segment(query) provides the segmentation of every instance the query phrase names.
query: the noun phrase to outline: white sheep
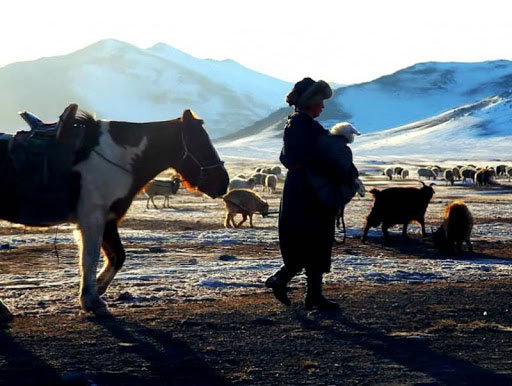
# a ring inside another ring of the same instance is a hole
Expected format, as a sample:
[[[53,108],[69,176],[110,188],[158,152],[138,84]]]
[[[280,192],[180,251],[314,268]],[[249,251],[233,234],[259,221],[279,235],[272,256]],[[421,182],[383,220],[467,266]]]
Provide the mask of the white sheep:
[[[172,180],[158,179],[153,180],[144,187],[143,191],[148,197],[146,206],[149,210],[149,201],[151,201],[155,209],[159,209],[156,205],[153,200],[154,196],[164,196],[164,200],[163,207],[170,207],[169,196],[176,194],[180,186],[180,178],[173,178]]]
[[[277,181],[277,176],[273,174],[270,174],[266,176],[265,181],[265,187],[264,185],[265,190],[269,192],[270,193],[274,193],[275,189],[276,191]]]
[[[348,122],[342,122],[335,124],[330,130],[330,134],[332,135],[336,135],[345,137],[347,144],[353,143],[354,141],[354,135],[361,135],[361,134],[358,130],[353,127],[353,125]]]
[[[246,179],[238,178],[234,178],[230,181],[228,190],[241,189],[251,189],[251,190],[255,187],[256,183],[255,179],[251,177],[251,178]]]
[[[251,178],[253,178],[255,182],[255,186],[260,185],[263,187],[265,186],[265,182],[266,178],[269,174],[261,172],[260,173],[256,173],[251,176]]]

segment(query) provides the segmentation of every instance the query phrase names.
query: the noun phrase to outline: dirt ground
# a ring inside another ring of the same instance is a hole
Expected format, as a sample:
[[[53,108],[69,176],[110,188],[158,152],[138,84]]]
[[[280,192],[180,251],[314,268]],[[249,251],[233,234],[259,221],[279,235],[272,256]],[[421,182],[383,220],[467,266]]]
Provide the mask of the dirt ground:
[[[512,316],[510,310],[511,280],[487,282],[415,285],[331,286],[326,291],[329,296],[339,300],[342,311],[334,313],[305,312],[301,304],[302,291],[297,289],[291,293],[296,304],[289,308],[281,307],[266,292],[214,301],[143,307],[115,313],[115,319],[101,319],[85,316],[70,316],[18,317],[9,329],[0,332],[0,383],[5,384],[84,384],[88,382],[102,384],[301,384],[510,384],[512,380]]]
[[[280,305],[263,286],[236,296],[227,295],[205,300],[144,302],[127,308],[109,302],[114,318],[98,318],[78,312],[46,314],[19,312],[12,322],[0,327],[0,384],[133,385],[296,384],[512,384],[512,348],[511,277],[480,280],[438,281],[427,283],[334,283],[326,286],[326,294],[340,303],[342,311],[327,313],[304,310],[302,301],[304,287],[301,278],[292,283],[293,306],[287,308]],[[135,201],[138,211],[127,216],[122,227],[150,232],[222,229],[223,205],[182,192],[172,200],[176,220],[165,217],[171,211],[145,210],[145,199]],[[477,224],[492,227],[494,223],[511,224],[512,197],[496,188],[490,195],[474,188],[439,186],[427,214],[427,226],[438,226],[443,206],[451,200],[462,197],[470,204]],[[355,236],[348,239],[346,244],[334,246],[334,255],[387,256],[408,260],[428,259],[435,255],[440,261],[448,257],[437,253],[429,240],[422,240],[413,228],[410,241],[402,241],[395,229],[392,242],[385,243],[381,237],[372,236],[365,245]],[[0,274],[21,275],[43,271],[55,264],[54,246],[50,244],[37,244],[1,251]],[[223,253],[247,257],[272,256],[279,260],[279,249],[276,241],[222,246],[196,243],[184,245],[170,241],[162,247],[184,251]],[[512,238],[495,238],[479,235],[474,242],[475,253],[459,255],[456,259],[486,261],[512,258]],[[353,201],[347,209],[347,226],[360,229],[371,204],[370,197]],[[76,261],[76,245],[62,242],[58,247],[61,260]],[[275,219],[256,218],[255,225],[265,230],[277,231]],[[23,235],[24,229],[4,223],[0,227],[0,235]],[[190,206],[196,208],[205,207],[204,216],[191,217],[186,214]],[[279,195],[263,194],[273,209],[278,207]],[[377,179],[367,179],[367,185],[379,186],[386,182]],[[134,242],[124,244],[132,249],[141,246]],[[416,186],[416,182],[397,182],[395,184]],[[54,230],[29,230],[52,234]],[[0,299],[5,298],[0,287]]]

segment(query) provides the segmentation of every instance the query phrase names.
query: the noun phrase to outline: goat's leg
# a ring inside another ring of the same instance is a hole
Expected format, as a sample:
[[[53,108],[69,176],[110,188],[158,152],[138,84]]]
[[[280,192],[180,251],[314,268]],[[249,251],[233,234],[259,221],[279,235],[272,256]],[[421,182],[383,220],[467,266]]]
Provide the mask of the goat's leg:
[[[96,275],[100,251],[100,247],[105,226],[105,215],[93,211],[87,212],[83,208],[79,208],[79,214],[78,223],[81,236],[80,271],[81,275],[80,290],[80,303],[83,310],[93,312],[97,315],[104,315],[109,313],[106,304],[99,296],[98,292]]]
[[[149,209],[149,204],[151,196],[148,195],[147,203],[146,204],[146,208]]]
[[[469,238],[465,240],[468,250],[471,253],[473,253],[472,243],[471,242]]]
[[[462,253],[462,240],[457,240],[456,243],[456,252],[458,253]]]
[[[101,295],[106,292],[107,289],[116,274],[122,267],[126,257],[126,255],[120,239],[116,220],[111,220],[106,224],[103,236],[102,248],[104,256],[104,265],[97,279],[98,294]]]
[[[422,236],[424,238],[428,237],[427,236],[425,226],[425,222],[424,218],[421,219],[417,221],[420,223],[421,226]]]
[[[235,220],[234,219],[236,215],[236,213],[232,213],[230,216],[231,222],[232,227],[235,228],[236,226]]]
[[[150,196],[150,199],[155,209],[159,209],[158,208],[155,203],[154,200],[154,196]]]
[[[367,221],[363,232],[362,238],[362,242],[365,242],[367,239],[367,235],[369,231],[370,227],[369,221]],[[338,226],[339,228],[339,225]]]
[[[382,232],[385,239],[385,240],[389,241],[390,240],[390,236],[388,231],[389,225],[383,222],[382,225]]]
[[[253,214],[251,213],[247,216],[249,216],[249,223],[251,228],[255,228],[254,227],[252,220]]]
[[[224,226],[225,228],[229,228],[231,227],[230,220],[230,214],[231,213],[227,212],[224,220]]]
[[[404,239],[408,239],[407,231],[408,225],[407,221],[406,223],[403,224],[402,235],[402,236]]]
[[[244,213],[241,214],[243,218],[242,219],[239,223],[235,225],[236,228],[240,227],[247,219],[247,215]]]

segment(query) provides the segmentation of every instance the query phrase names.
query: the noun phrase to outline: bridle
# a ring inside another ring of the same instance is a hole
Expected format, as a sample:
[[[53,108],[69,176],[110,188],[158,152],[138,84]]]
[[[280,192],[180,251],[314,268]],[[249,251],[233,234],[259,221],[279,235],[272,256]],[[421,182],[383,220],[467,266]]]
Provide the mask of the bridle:
[[[183,151],[183,155],[176,169],[180,169],[184,162],[188,158],[194,162],[200,171],[198,182],[195,186],[200,186],[205,174],[204,175],[205,170],[214,169],[214,168],[223,167],[224,163],[220,158],[217,153],[215,149],[213,149],[215,152],[217,160],[216,162],[210,165],[203,165],[197,158],[194,154],[189,151],[185,137],[183,127],[181,127],[181,139]]]

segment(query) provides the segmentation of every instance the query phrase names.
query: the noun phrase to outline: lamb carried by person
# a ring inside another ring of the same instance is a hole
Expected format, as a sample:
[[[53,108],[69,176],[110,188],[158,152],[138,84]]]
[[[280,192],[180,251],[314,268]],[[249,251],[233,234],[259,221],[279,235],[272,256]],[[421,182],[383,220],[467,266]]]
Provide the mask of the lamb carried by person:
[[[329,135],[320,136],[316,145],[316,149],[318,164],[322,166],[308,171],[311,184],[317,194],[317,197],[326,205],[341,213],[357,192],[362,198],[365,194],[365,188],[363,183],[359,178],[359,173],[353,162],[352,150],[347,146],[354,141],[354,135],[360,135],[359,131],[354,128],[349,122],[342,122],[333,126],[330,130]]]

